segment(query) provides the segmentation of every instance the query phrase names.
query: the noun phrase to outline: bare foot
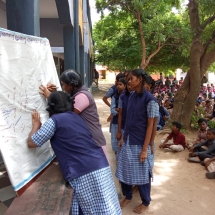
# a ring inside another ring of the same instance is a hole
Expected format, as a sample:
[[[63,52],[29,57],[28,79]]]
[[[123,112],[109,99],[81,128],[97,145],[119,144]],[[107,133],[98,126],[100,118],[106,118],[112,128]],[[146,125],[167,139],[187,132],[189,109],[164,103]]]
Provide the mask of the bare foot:
[[[131,202],[132,201],[125,198],[121,203],[120,201],[120,206],[122,210],[124,207],[127,207],[125,206]]]
[[[133,210],[135,213],[140,214],[145,211],[148,207],[147,207],[142,204],[141,204]]]

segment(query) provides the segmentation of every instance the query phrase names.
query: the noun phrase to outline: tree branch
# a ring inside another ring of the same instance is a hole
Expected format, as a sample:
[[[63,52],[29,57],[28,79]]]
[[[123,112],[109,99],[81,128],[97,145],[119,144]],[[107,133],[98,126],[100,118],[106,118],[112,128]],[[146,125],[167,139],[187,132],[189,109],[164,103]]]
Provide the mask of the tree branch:
[[[179,47],[179,44],[176,44],[166,43],[161,47],[168,46],[172,46]]]
[[[215,19],[215,13],[214,15],[206,20],[204,24],[201,25],[201,29],[204,30],[207,26],[208,24],[212,23]]]
[[[203,77],[206,72],[213,62],[215,62],[215,43],[215,39],[214,37],[210,44],[212,44],[214,47],[214,48],[212,48],[209,52],[210,46],[209,44],[207,48],[205,51],[200,60],[201,70],[201,77]]]
[[[168,43],[165,43],[162,45],[160,45],[160,40],[158,43],[158,46],[156,50],[150,55],[149,56],[146,61],[146,65],[147,67],[149,63],[152,58],[165,46],[174,46],[178,47],[180,45]],[[170,39],[170,37],[166,39],[166,42]]]
[[[146,45],[144,36],[143,32],[143,28],[141,18],[140,12],[137,12],[136,17],[137,20],[139,25],[139,30],[140,36],[142,47],[142,56],[141,67],[143,70],[146,66]]]
[[[203,44],[204,52],[206,52],[208,47],[212,42],[215,38],[215,29],[212,34],[212,37],[205,42],[205,44]]]
[[[194,33],[195,34],[194,38],[200,38],[200,37],[202,33],[199,17],[199,13],[198,6],[197,2],[194,0],[189,0],[188,6],[189,14],[191,29]]]
[[[158,43],[158,48],[150,55],[149,56],[146,61],[146,66],[147,66],[152,58],[153,57],[157,54],[164,45],[161,46],[160,44],[160,40]]]
[[[125,7],[125,8],[136,16],[136,12],[135,11],[131,9],[132,8],[128,6],[130,5],[124,2],[116,1],[113,0],[109,2],[109,6],[112,4],[117,5],[117,4],[121,6],[121,7]]]
[[[135,15],[136,15],[136,12],[129,7],[128,5],[124,4],[124,7],[128,8],[126,9],[128,10]]]

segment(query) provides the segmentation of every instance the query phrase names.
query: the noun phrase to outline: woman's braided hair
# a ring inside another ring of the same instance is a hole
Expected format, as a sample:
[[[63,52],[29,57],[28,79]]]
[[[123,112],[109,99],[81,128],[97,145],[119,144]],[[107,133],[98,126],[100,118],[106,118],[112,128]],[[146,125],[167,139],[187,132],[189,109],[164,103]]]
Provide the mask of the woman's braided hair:
[[[150,91],[153,95],[154,92],[155,86],[155,80],[149,75],[147,75],[145,81],[148,85],[151,85],[150,90]]]
[[[82,79],[80,74],[74,70],[70,69],[69,69],[65,71],[61,74],[60,79],[60,81],[64,82],[66,84],[71,86],[70,98],[69,98],[71,102],[72,107],[72,111],[74,111],[74,106],[75,100],[74,96],[76,92],[75,93],[75,88],[78,88],[78,90],[81,86],[82,88]]]
[[[142,96],[144,91],[144,84],[147,77],[147,72],[146,74],[145,70],[141,69],[136,69],[131,72],[131,73],[138,78],[141,77],[142,77],[141,90],[140,96]]]

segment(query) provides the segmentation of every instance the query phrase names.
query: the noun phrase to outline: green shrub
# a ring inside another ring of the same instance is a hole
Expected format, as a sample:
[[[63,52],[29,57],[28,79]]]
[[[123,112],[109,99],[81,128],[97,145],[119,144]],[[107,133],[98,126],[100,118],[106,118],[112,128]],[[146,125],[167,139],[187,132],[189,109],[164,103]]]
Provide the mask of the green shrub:
[[[215,121],[209,121],[209,123],[208,123],[210,128],[215,128]]]
[[[203,118],[204,111],[203,107],[199,107],[198,114],[194,111],[193,112],[191,118],[191,127],[197,130],[198,128],[198,120],[201,118]],[[208,124],[209,128],[215,128],[215,121],[210,121],[212,120],[208,121]]]

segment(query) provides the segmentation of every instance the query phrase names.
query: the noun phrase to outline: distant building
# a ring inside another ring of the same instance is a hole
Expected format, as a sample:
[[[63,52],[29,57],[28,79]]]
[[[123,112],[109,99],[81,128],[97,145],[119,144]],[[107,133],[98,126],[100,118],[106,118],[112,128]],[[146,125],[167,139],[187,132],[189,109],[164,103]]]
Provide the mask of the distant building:
[[[107,66],[96,65],[96,68],[99,73],[99,80],[101,81],[105,81],[107,83],[114,83],[116,78],[116,75],[120,72],[118,71],[112,71],[108,70]]]

